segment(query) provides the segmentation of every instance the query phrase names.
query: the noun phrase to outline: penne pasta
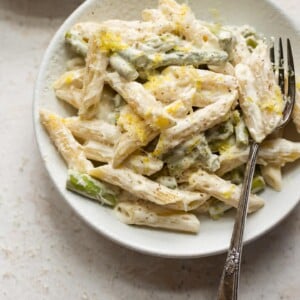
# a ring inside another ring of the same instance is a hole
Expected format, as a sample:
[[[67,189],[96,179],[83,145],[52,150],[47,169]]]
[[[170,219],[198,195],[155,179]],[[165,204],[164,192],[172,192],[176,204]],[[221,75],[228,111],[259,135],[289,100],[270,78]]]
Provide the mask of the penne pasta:
[[[261,165],[266,165],[271,164],[283,167],[287,163],[292,162],[300,158],[300,142],[294,142],[281,138],[277,139],[269,140],[264,141],[261,146],[258,156],[257,163]],[[248,156],[249,148],[244,149],[234,147],[224,153],[220,157],[220,167],[216,173],[220,176],[247,162]]]
[[[271,187],[275,190],[279,192],[282,188],[282,173],[281,166],[277,164],[268,163],[267,165],[261,165],[260,167],[261,173],[265,182]],[[268,138],[268,139],[273,140],[277,139],[282,138],[282,137],[284,133],[284,128],[280,128],[272,133]]]
[[[148,38],[153,36],[153,34],[159,35],[173,30],[175,25],[167,19],[161,18],[155,22],[141,21],[135,21],[113,20],[108,20],[101,23],[102,29],[106,30],[109,34],[109,36],[115,35],[119,36],[121,41],[127,45],[130,46],[138,41],[142,41]]]
[[[191,66],[172,66],[167,68],[159,75],[150,76],[148,81],[144,85],[156,98],[156,99],[165,103],[169,103],[179,99],[191,106],[198,107],[203,107],[226,98],[230,101],[232,98],[237,99],[237,95],[238,85],[235,77],[205,70],[197,69]]]
[[[195,45],[201,48],[210,48],[218,49],[220,48],[219,44],[218,39],[211,31],[198,20],[197,20],[189,7],[185,4],[180,5],[176,1],[172,0],[159,0],[159,8],[166,17],[169,20],[176,25],[176,32],[181,35],[186,39],[195,43]]]
[[[75,32],[82,37],[82,39],[88,42],[93,36],[94,34],[100,30],[101,30],[101,24],[94,22],[81,22],[74,24],[70,30],[71,32]]]
[[[113,166],[116,167],[120,165],[126,158],[134,152],[141,147],[145,146],[155,138],[159,133],[158,131],[154,130],[148,125],[143,121],[143,119],[132,110],[129,105],[122,107],[120,114],[117,122],[119,127],[126,132],[121,135],[118,141],[115,148],[113,162]]]
[[[88,159],[104,163],[107,163],[112,161],[114,153],[113,146],[106,143],[103,143],[90,140],[84,144],[83,145],[83,150],[85,154]]]
[[[156,158],[149,154],[140,152],[142,153],[134,153],[121,165],[132,170],[138,174],[144,175],[146,176],[150,176],[156,173],[162,169],[164,164],[163,161],[160,160]]]
[[[283,99],[278,85],[277,84],[271,63],[269,59],[269,54],[268,47],[261,42],[253,51],[248,60],[235,66],[235,71],[240,87],[240,92],[241,96],[239,101],[245,117],[245,121],[251,136],[257,142],[262,142],[278,125],[281,120],[284,107]]]
[[[46,110],[40,110],[40,116],[41,122],[47,130],[51,139],[57,148],[60,153],[67,163],[69,169],[73,169],[80,172],[88,172],[93,166],[91,162],[87,160],[81,145],[75,140],[70,131],[64,124],[61,118],[55,114]]]
[[[163,162],[149,154],[141,152],[142,153],[135,153],[131,155],[123,162],[122,166],[126,167],[139,174],[143,175],[150,176],[156,173],[161,170],[163,166]],[[87,158],[92,160],[104,163],[112,163],[114,154],[113,146],[93,141],[89,141],[83,145],[83,149],[85,154]]]
[[[233,66],[235,66],[240,63],[242,63],[248,61],[249,57],[251,56],[251,52],[248,47],[247,44],[246,40],[241,33],[239,29],[233,28],[227,28],[230,30],[234,32],[235,38],[235,42],[233,48],[233,50],[231,52],[231,60],[233,64]]]
[[[281,167],[277,165],[271,164],[269,164],[264,166],[262,165],[260,169],[261,171],[261,173],[266,183],[275,190],[279,192],[282,188],[282,176]]]
[[[198,190],[216,198],[225,203],[236,208],[238,207],[239,200],[241,191],[241,187],[233,184],[229,181],[227,181],[213,174],[210,174],[202,170],[198,170],[198,171],[191,175],[189,179],[189,183],[194,190]],[[259,197],[251,193],[249,200],[249,206],[248,211],[253,212],[259,209],[264,206],[264,201]]]
[[[208,197],[206,194],[201,193],[170,189],[147,178],[141,175],[137,174],[133,171],[127,168],[121,168],[115,169],[110,165],[106,165],[90,170],[89,174],[94,177],[118,186],[123,188],[123,189],[140,198],[154,203],[160,205],[168,205],[174,209],[183,210],[187,211],[193,209],[206,201]]]
[[[80,138],[84,140],[91,140],[100,142],[108,144],[114,145],[115,141],[118,140],[121,134],[118,127],[101,120],[93,119],[95,120],[83,120],[78,117],[63,118],[63,123],[67,126],[74,136]]]
[[[161,18],[159,22],[149,22],[133,21],[111,20],[105,21],[101,23],[89,22],[81,22],[76,24],[66,33],[65,38],[67,43],[70,44],[74,51],[81,55],[86,56],[88,51],[88,42],[92,39],[93,35],[99,32],[105,32],[105,38],[110,41],[115,40],[116,35],[118,38],[118,42],[121,42],[127,45],[131,45],[137,41],[142,40],[153,35],[153,33],[157,34],[161,34],[173,30],[175,25],[173,24],[165,18]]]
[[[154,152],[154,154],[159,156],[167,152],[178,145],[182,142],[188,137],[193,135],[204,131],[214,126],[219,123],[223,122],[229,115],[230,110],[235,106],[235,98],[232,98],[231,101],[226,100],[221,100],[215,103],[209,105],[192,113],[185,118],[178,121],[176,125],[166,130],[161,133],[159,141]]]
[[[146,9],[142,11],[142,20],[146,22],[149,22],[159,24],[166,24],[169,28],[168,32],[174,31],[176,25],[168,20],[161,10],[155,9]]]
[[[83,85],[83,89],[82,100],[80,104],[79,111],[79,116],[84,119],[91,119],[97,114],[103,88],[104,84],[104,74],[106,70],[108,63],[108,58],[106,52],[100,51],[99,46],[98,35],[102,33],[97,32],[93,36],[89,41],[89,45],[86,63],[86,69],[84,77]]]
[[[186,103],[188,102],[186,100],[189,96],[189,92],[187,92],[186,97],[186,99],[183,98],[180,99],[173,102],[166,106],[165,105],[165,110],[173,117],[177,119],[181,119],[185,117],[192,111],[192,107],[190,103]],[[193,91],[190,92],[193,93]]]
[[[209,65],[209,70],[210,70],[216,73],[219,73],[232,76],[235,76],[235,70],[233,66],[230,62],[226,62],[225,65],[217,66],[213,66]]]
[[[230,150],[226,151],[220,155],[220,167],[216,172],[217,176],[222,176],[227,173],[240,166],[246,163],[248,158],[249,152],[249,148],[243,149],[233,146]]]
[[[66,41],[79,55],[86,56],[88,51],[88,43],[91,39],[94,34],[101,29],[101,25],[97,23],[93,22],[81,22],[83,23],[78,23],[74,25],[73,26],[65,35],[65,39]]]
[[[117,167],[131,154],[141,147],[143,145],[142,144],[137,137],[132,136],[128,133],[123,133],[125,134],[122,134],[116,145],[114,152],[113,160],[112,163],[113,167]]]
[[[135,113],[129,105],[126,105],[121,109],[120,114],[117,121],[117,125],[124,131],[134,138],[139,142],[139,145],[144,145],[148,144],[149,140],[149,137],[153,131],[153,129],[148,125],[145,122],[140,116]]]
[[[287,140],[283,138],[278,138],[280,139],[267,140],[263,142],[259,152],[258,163],[265,165],[266,164],[273,164],[283,167],[287,162],[292,162],[300,158],[300,142],[294,142]]]
[[[60,76],[58,80],[56,80],[53,86],[56,95],[59,99],[64,101],[71,105],[72,106],[77,109],[80,107],[82,98],[83,79],[84,75],[84,68],[80,68],[75,70],[69,71]]]
[[[105,78],[105,81],[114,89],[119,93],[130,106],[138,115],[149,123],[153,128],[158,129],[163,129],[172,126],[175,122],[171,116],[165,111],[161,103],[156,100],[154,96],[145,89],[142,85],[137,82],[128,82],[120,77],[118,73],[108,73]]]
[[[122,222],[126,224],[143,226],[147,226],[156,228],[160,228],[191,233],[198,233],[200,228],[200,223],[196,216],[192,214],[188,213],[177,212],[160,206],[140,201],[136,202],[122,202],[118,204],[115,208],[115,212],[118,219]]]

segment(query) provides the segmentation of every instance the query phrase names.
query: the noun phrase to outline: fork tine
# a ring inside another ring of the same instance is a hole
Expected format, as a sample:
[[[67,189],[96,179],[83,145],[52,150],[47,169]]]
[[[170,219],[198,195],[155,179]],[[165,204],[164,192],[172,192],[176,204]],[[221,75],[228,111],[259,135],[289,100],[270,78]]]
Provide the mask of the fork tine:
[[[293,56],[292,49],[290,41],[290,39],[287,39],[287,47],[288,65],[288,99],[293,103],[293,107],[292,108],[294,107],[295,99],[296,85],[295,72]]]
[[[275,72],[275,54],[274,41],[272,41],[272,44],[270,48],[270,58],[273,68],[273,72]]]
[[[293,57],[291,44],[289,39],[287,39],[287,54],[288,74],[288,91],[287,95],[285,108],[283,114],[282,127],[286,124],[289,119],[294,107],[295,101],[296,86],[295,73]]]
[[[292,49],[290,41],[290,39],[287,39],[287,45],[288,61],[288,65],[289,75],[292,75],[293,78],[295,78],[295,73],[293,57]]]
[[[286,93],[285,92],[285,81],[284,62],[283,49],[282,40],[283,39],[279,38],[279,54],[278,71],[278,83],[280,87],[282,94]]]

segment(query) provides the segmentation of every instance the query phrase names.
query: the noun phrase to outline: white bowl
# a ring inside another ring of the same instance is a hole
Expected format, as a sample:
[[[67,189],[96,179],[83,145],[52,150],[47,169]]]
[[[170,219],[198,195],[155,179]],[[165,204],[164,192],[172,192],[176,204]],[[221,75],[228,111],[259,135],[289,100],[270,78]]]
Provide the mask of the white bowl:
[[[233,215],[228,215],[218,221],[213,221],[206,217],[201,217],[201,232],[197,235],[191,235],[134,227],[120,223],[115,217],[112,210],[69,192],[65,189],[66,171],[66,166],[39,122],[38,110],[45,107],[62,115],[68,115],[68,108],[55,98],[51,83],[65,70],[65,63],[68,56],[64,43],[64,33],[75,23],[82,21],[101,21],[114,18],[131,19],[138,19],[142,10],[147,7],[156,7],[156,1],[142,0],[102,0],[91,0],[85,2],[70,16],[56,33],[47,50],[42,63],[35,88],[34,99],[34,121],[37,139],[41,154],[51,178],[62,196],[82,219],[99,232],[116,242],[135,250],[149,254],[168,257],[195,257],[206,256],[224,252],[228,248],[233,225]],[[291,38],[294,50],[300,49],[300,39],[295,27],[288,18],[284,15],[270,2],[259,0],[246,0],[240,1],[230,0],[224,1],[214,0],[188,1],[199,18],[210,20],[212,10],[220,12],[220,17],[223,22],[236,25],[249,24],[268,36],[283,37]],[[266,202],[265,207],[248,218],[245,234],[245,242],[251,241],[269,230],[287,216],[299,201],[300,195],[299,183],[300,179],[300,164],[296,163],[285,169],[283,191],[279,193],[268,189],[262,195]],[[298,51],[294,51],[295,55],[296,68],[300,68]]]

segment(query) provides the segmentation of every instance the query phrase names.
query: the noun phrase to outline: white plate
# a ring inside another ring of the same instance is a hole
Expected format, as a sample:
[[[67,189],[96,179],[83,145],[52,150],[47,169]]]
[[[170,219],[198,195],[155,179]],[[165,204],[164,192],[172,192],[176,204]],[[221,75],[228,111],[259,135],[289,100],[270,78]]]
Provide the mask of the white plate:
[[[64,23],[53,38],[44,57],[37,80],[34,96],[34,119],[37,141],[47,169],[54,183],[64,199],[68,202],[78,215],[99,232],[116,242],[135,250],[150,254],[168,257],[196,257],[212,255],[225,251],[229,244],[233,223],[233,216],[229,215],[218,221],[213,221],[205,217],[201,217],[201,232],[197,235],[189,235],[129,226],[120,223],[115,217],[112,210],[73,194],[65,190],[66,166],[52,144],[39,122],[38,111],[43,107],[54,111],[62,115],[68,115],[68,108],[55,98],[52,88],[52,83],[65,69],[65,63],[68,56],[64,44],[64,32],[78,21],[100,21],[114,18],[131,19],[138,19],[143,8],[157,7],[156,1],[142,0],[90,0],[81,5]],[[226,1],[213,0],[189,1],[198,18],[211,19],[212,11],[219,11],[221,18],[225,23],[241,25],[246,23],[251,25],[268,36],[274,36],[291,37],[294,49],[300,49],[300,39],[294,26],[272,3],[260,0]],[[300,180],[300,163],[291,166],[285,170],[283,191],[280,193],[270,190],[265,191],[262,196],[266,201],[265,207],[248,218],[245,234],[245,242],[250,241],[268,231],[286,216],[295,207],[298,202],[300,194],[299,184]],[[295,55],[296,66],[300,71],[298,51],[294,51]]]

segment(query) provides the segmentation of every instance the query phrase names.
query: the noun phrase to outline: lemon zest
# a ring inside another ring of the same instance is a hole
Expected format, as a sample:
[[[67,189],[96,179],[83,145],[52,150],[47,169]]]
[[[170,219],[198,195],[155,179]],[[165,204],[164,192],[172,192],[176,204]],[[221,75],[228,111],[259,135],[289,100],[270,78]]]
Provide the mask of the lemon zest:
[[[118,33],[111,32],[107,30],[105,31],[101,31],[98,38],[98,45],[100,50],[104,52],[117,52],[125,49],[128,48],[128,45],[122,41],[121,35]]]

